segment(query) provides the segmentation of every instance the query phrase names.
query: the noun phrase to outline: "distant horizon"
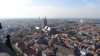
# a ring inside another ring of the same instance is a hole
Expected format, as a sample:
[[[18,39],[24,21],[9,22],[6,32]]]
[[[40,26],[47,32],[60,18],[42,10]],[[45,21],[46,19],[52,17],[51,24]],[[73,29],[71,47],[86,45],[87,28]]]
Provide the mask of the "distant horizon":
[[[37,17],[35,18],[0,18],[0,20],[12,19],[45,19],[45,17],[40,17],[42,18]],[[73,17],[67,18],[47,18],[46,16],[46,19],[100,19],[100,18],[73,18],[75,17],[71,18]]]

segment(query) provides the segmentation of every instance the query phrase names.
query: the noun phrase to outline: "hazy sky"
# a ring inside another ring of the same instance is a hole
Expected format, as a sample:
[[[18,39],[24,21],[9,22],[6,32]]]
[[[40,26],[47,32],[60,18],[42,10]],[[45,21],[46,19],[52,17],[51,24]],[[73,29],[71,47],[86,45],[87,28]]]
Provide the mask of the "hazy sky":
[[[40,17],[38,16],[42,17],[46,17],[45,16],[49,18],[64,18],[69,17],[67,18],[71,17],[82,18],[88,18],[86,17],[91,18],[96,18],[94,17],[99,18],[100,18],[100,0],[0,0],[0,18],[29,18]]]

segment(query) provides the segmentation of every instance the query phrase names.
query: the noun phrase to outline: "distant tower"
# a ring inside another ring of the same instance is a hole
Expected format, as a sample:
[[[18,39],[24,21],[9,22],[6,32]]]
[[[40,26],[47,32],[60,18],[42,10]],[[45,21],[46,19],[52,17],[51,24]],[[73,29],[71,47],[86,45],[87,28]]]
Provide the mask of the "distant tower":
[[[83,24],[84,22],[83,18],[82,20],[81,18],[80,23]]]
[[[44,22],[44,26],[47,26],[47,20],[45,16]]]

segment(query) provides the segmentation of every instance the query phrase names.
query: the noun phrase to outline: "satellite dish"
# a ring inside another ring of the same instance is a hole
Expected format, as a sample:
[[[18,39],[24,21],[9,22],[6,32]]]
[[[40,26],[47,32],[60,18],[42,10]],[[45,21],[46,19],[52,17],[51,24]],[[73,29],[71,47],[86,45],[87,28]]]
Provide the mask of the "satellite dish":
[[[35,27],[38,31],[40,28],[36,26],[37,27]]]

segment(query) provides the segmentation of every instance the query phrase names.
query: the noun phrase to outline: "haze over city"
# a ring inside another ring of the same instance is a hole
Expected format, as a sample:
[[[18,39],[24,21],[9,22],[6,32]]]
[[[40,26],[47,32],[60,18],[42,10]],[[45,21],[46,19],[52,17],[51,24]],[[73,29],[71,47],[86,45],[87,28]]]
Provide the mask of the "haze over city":
[[[100,18],[100,0],[0,0],[0,19],[5,18],[31,18],[40,17],[44,17],[46,16],[48,18],[74,18],[72,17],[77,18]]]
[[[0,56],[100,56],[100,0],[0,0]]]

